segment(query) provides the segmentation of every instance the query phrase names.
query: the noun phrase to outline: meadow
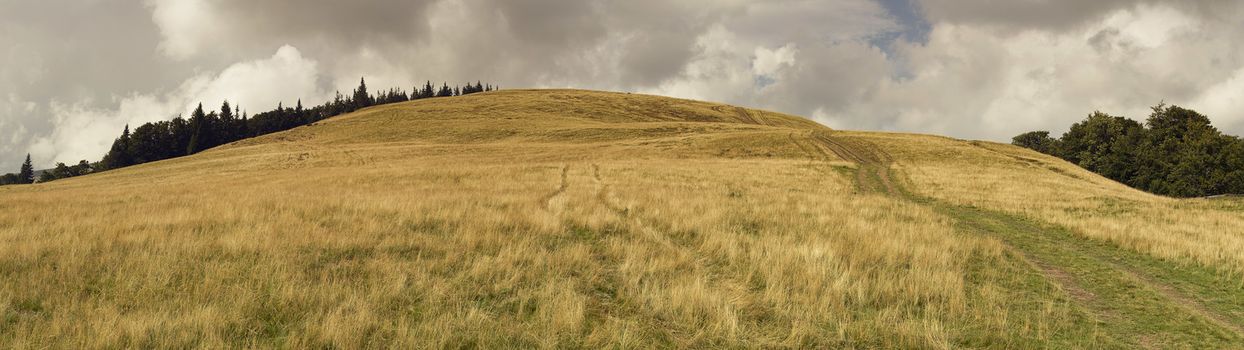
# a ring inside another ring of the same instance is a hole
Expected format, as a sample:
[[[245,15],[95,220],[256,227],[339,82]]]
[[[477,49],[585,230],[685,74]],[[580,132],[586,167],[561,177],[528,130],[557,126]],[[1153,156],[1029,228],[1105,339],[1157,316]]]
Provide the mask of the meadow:
[[[0,187],[0,344],[9,348],[774,348],[1096,348],[1241,347],[1243,255],[1240,202],[1166,199],[1129,189],[1050,157],[1008,146],[920,135],[835,131],[795,116],[694,101],[642,95],[564,90],[509,90],[374,107],[300,128],[225,145],[200,154],[42,184]]]

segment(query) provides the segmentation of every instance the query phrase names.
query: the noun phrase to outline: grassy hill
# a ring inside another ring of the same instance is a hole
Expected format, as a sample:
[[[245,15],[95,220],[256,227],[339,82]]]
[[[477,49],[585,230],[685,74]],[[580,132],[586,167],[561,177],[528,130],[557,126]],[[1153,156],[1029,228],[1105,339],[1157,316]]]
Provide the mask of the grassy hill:
[[[0,344],[10,348],[225,347],[522,347],[1141,348],[1241,348],[1244,339],[1244,200],[1174,200],[1138,192],[1057,159],[1008,145],[911,134],[835,131],[798,117],[716,104],[643,95],[565,90],[512,90],[379,106],[284,132],[229,144],[200,154],[44,184],[0,187]]]

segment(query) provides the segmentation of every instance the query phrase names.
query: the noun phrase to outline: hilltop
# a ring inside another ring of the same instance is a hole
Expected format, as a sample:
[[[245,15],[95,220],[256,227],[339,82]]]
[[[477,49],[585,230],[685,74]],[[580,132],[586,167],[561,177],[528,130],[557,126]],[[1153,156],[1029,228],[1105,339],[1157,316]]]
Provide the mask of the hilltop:
[[[197,154],[41,184],[0,187],[0,341],[8,347],[675,347],[1104,348],[1237,348],[1244,340],[1244,200],[1169,199],[1140,192],[1053,157],[1010,145],[926,135],[833,130],[797,116],[719,104],[646,95],[572,90],[507,90],[375,106],[292,129],[226,144]]]

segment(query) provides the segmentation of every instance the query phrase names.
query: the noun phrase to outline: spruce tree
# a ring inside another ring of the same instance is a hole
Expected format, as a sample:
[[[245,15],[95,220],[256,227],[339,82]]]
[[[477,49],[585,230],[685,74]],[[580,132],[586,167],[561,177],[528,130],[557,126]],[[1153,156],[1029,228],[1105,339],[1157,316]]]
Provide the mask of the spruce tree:
[[[200,103],[194,111],[189,122],[190,126],[191,134],[186,151],[186,155],[194,154],[206,149],[208,134],[207,117]]]
[[[239,134],[241,138],[250,138],[250,128],[247,113],[243,112],[242,115],[239,128]]]
[[[115,169],[129,166],[134,164],[131,146],[131,135],[127,124],[121,136],[115,140],[109,151],[104,157],[103,162],[106,168],[111,169]]]
[[[220,118],[219,132],[217,133],[220,143],[226,143],[234,141],[239,137],[236,134],[236,129],[237,117],[227,100],[223,102],[219,116]]]
[[[30,154],[28,153],[26,158],[22,165],[18,174],[18,179],[19,183],[24,184],[28,184],[33,183],[35,178],[34,171]]]
[[[360,77],[360,85],[356,90],[353,96],[353,102],[356,110],[372,105],[371,97],[369,95],[364,79]]]

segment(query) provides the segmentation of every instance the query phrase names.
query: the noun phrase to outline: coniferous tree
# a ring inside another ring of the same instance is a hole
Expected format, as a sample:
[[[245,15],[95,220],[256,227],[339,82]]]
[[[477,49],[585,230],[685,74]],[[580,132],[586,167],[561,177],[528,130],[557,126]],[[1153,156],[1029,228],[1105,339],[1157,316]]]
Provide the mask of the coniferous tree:
[[[304,109],[300,99],[298,99],[295,107],[292,111],[291,118],[295,126],[305,125],[310,123],[309,117]]]
[[[240,121],[239,132],[238,132],[241,138],[247,138],[252,137],[250,130],[249,121],[246,112],[242,112],[242,117]]]
[[[133,164],[133,157],[131,153],[131,136],[128,125],[126,125],[122,135],[114,141],[113,145],[103,159],[104,166],[109,169],[115,169],[128,166]]]
[[[129,153],[133,164],[138,164],[170,158],[175,156],[170,148],[173,143],[173,139],[170,129],[170,123],[166,121],[144,124],[135,129],[130,135],[129,148]]]
[[[201,102],[192,114],[190,121],[191,136],[186,151],[187,155],[197,153],[211,147],[209,145],[211,136],[208,116],[204,111]]]
[[[187,155],[187,152],[190,147],[191,140],[194,134],[194,129],[190,122],[178,114],[170,123],[170,132],[173,143],[169,145],[168,150],[170,157],[177,157]]]
[[[353,101],[355,110],[367,107],[372,105],[372,101],[367,89],[365,82],[365,80],[361,77],[359,86],[354,93],[352,101]]]
[[[28,153],[25,160],[22,164],[19,171],[18,176],[18,183],[23,184],[30,184],[34,182],[35,178],[34,170],[30,154]]]
[[[153,122],[141,125],[131,133],[128,125],[103,160],[94,164],[85,161],[75,166],[65,166],[70,170],[54,169],[47,172],[47,178],[60,178],[88,173],[92,171],[116,168],[196,153],[226,143],[241,139],[289,129],[376,104],[401,102],[421,98],[455,96],[497,89],[490,84],[485,85],[480,81],[450,88],[446,81],[438,91],[427,80],[421,90],[417,85],[408,95],[402,88],[379,89],[373,95],[367,91],[365,80],[361,78],[359,87],[350,99],[337,92],[333,101],[307,108],[299,99],[295,108],[286,108],[279,104],[276,110],[259,113],[252,118],[237,106],[224,101],[220,110],[205,113],[200,102],[188,120],[180,116],[168,121]],[[15,181],[19,174],[6,174],[0,184]]]
[[[216,133],[219,139],[218,143],[222,144],[234,141],[238,138],[236,135],[237,123],[236,116],[233,109],[226,99],[223,103],[219,115],[219,125],[217,128],[218,132]]]

